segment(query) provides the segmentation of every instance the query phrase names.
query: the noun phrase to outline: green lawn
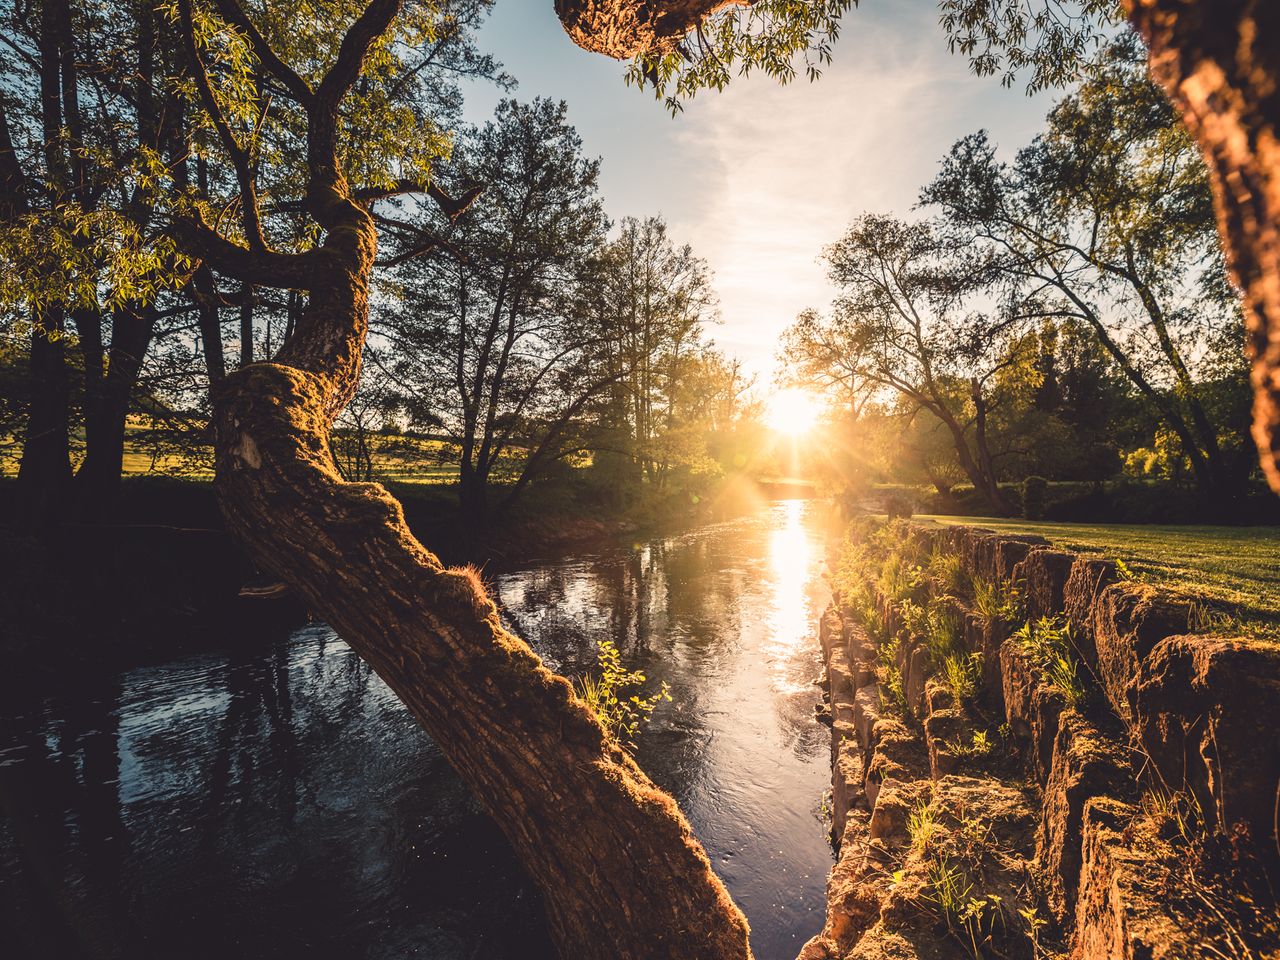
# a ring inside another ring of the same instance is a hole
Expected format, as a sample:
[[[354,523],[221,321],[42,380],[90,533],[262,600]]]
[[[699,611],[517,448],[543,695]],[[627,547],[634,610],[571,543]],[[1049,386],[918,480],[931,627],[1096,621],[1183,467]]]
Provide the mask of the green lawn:
[[[1258,527],[1125,525],[1087,524],[936,516],[916,517],[940,523],[979,526],[1002,532],[1036,534],[1063,548],[1124,561],[1141,579],[1215,602],[1237,611],[1243,619],[1280,623],[1280,527]]]

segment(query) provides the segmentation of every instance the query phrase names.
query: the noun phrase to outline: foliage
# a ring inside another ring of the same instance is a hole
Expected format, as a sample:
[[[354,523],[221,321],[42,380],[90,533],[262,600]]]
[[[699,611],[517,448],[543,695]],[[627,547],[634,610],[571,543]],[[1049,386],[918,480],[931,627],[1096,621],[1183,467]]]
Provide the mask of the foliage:
[[[815,81],[831,58],[831,48],[839,33],[841,18],[856,0],[757,0],[749,6],[729,6],[698,24],[688,37],[665,49],[656,50],[634,60],[627,71],[627,83],[642,86],[648,84],[673,114],[682,110],[682,102],[704,89],[721,90],[730,82],[734,71],[744,76],[756,69],[785,84],[796,77],[795,58],[800,56],[807,79]]]
[[[1011,86],[1019,74],[1028,74],[1027,89],[1028,94],[1074,82],[1087,73],[1094,52],[1123,21],[1123,9],[1115,0],[940,0],[941,22],[951,50],[966,57],[973,72],[980,76],[999,76],[1002,85]]]
[[[941,213],[947,234],[977,257],[991,256],[993,291],[1017,308],[1009,310],[1011,324],[1067,319],[1088,329],[1150,413],[1175,438],[1202,490],[1228,490],[1248,467],[1240,452],[1242,440],[1224,445],[1220,437],[1243,437],[1243,421],[1228,428],[1212,415],[1240,415],[1209,403],[1218,383],[1233,382],[1243,390],[1244,363],[1228,332],[1239,329],[1239,305],[1226,283],[1207,173],[1202,159],[1171,105],[1146,73],[1140,50],[1127,40],[1105,48],[1088,80],[1051,110],[1047,130],[1006,165],[983,132],[961,139],[944,159],[938,176],[921,192],[922,203]]]
[[[1061,692],[1071,707],[1080,708],[1088,701],[1088,690],[1080,673],[1070,626],[1062,615],[1042,618],[1025,623],[1013,636],[1013,640],[1036,668],[1042,671],[1047,682]]]
[[[582,156],[581,140],[567,120],[566,104],[540,99],[526,105],[507,98],[499,103],[492,120],[462,136],[450,162],[439,171],[439,179],[458,194],[477,182],[486,188],[456,225],[434,204],[421,204],[392,231],[398,255],[448,234],[424,256],[409,258],[388,280],[388,308],[375,314],[370,359],[390,377],[412,427],[439,431],[459,447],[463,505],[474,522],[486,520],[490,478],[514,456],[520,463],[506,504],[554,463],[584,448],[579,418],[611,380],[602,370],[605,343],[613,334],[604,319],[580,308],[593,299],[588,287],[592,263],[604,242],[606,221],[597,188],[599,164]]]
[[[612,641],[605,639],[598,642],[598,678],[583,674],[576,682],[577,693],[600,722],[610,737],[629,749],[635,749],[634,741],[642,725],[647,724],[658,703],[671,700],[668,686],[664,680],[658,692],[646,697],[636,692],[647,680],[643,672],[626,670],[622,664],[620,652]]]
[[[896,403],[902,422],[924,415],[941,424],[960,468],[998,513],[1008,509],[998,486],[992,439],[992,418],[1007,401],[1008,388],[1020,388],[1020,380],[999,378],[1004,369],[1022,362],[1032,341],[1007,335],[1007,327],[994,314],[971,311],[967,304],[988,279],[988,264],[957,246],[929,222],[907,222],[888,216],[865,214],[856,219],[841,239],[824,250],[829,276],[840,292],[829,318],[809,309],[784,334],[782,353],[798,382],[827,393],[837,402],[857,408]]]
[[[972,590],[974,601],[974,608],[978,614],[991,623],[1002,622],[1008,624],[1015,623],[1023,619],[1023,597],[1017,584],[1012,581],[990,581],[975,573],[972,577]]]
[[[1023,488],[1022,509],[1024,518],[1031,520],[1038,520],[1044,518],[1048,488],[1048,482],[1045,478],[1038,476],[1029,476],[1023,480]]]

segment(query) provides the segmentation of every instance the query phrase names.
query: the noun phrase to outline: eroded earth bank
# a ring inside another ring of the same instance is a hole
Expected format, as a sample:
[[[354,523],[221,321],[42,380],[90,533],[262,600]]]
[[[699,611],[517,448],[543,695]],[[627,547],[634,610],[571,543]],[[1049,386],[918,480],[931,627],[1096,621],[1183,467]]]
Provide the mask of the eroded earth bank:
[[[803,949],[801,960],[869,958],[1203,958],[1278,957],[1276,820],[1280,763],[1280,649],[1263,640],[1213,635],[1196,629],[1214,622],[1204,605],[1132,579],[1123,565],[1055,550],[1040,538],[1000,536],[976,528],[862,520],[832,558],[834,598],[819,625],[833,730],[833,834],[840,856],[829,880],[826,927]]]

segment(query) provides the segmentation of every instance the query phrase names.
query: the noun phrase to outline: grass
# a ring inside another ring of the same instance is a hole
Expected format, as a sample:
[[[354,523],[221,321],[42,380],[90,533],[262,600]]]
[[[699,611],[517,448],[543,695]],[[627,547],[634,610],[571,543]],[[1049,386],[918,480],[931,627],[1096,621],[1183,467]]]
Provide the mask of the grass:
[[[944,524],[980,526],[1004,533],[1041,535],[1060,548],[1124,561],[1139,579],[1236,611],[1244,619],[1280,623],[1280,529],[1271,527],[1181,526],[1082,524],[1002,519],[933,516],[915,518]]]
[[[409,483],[451,483],[457,481],[459,457],[457,447],[444,441],[408,436],[372,434],[368,438],[376,481]],[[193,444],[181,449],[172,443],[154,444],[146,417],[131,416],[127,422],[122,472],[124,476],[160,475],[207,481],[212,479],[212,448],[206,444]],[[21,443],[10,437],[0,437],[0,477],[17,476],[22,450]],[[82,430],[71,437],[73,466],[77,466],[83,453],[84,439]],[[511,472],[512,453],[501,457],[494,471],[501,478]],[[339,436],[335,439],[340,446],[343,438]]]

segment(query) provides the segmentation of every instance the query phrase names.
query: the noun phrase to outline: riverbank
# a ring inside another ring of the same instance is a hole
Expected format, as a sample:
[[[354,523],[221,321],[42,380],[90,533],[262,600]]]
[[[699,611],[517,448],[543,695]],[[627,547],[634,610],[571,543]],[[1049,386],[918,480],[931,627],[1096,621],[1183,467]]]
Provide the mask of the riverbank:
[[[94,669],[131,660],[140,662],[203,649],[230,637],[251,645],[308,620],[306,607],[286,592],[267,591],[270,599],[240,596],[245,585],[268,587],[277,579],[271,572],[256,569],[224,529],[210,482],[155,478],[125,478],[113,524],[66,524],[37,537],[17,532],[13,481],[0,482],[0,655],[28,670]],[[518,512],[478,533],[461,520],[455,485],[394,483],[387,486],[401,503],[409,529],[448,565],[475,564],[490,572],[527,562],[675,532],[757,510],[771,490],[745,478],[729,478],[707,497],[680,495],[649,498],[621,511],[584,498],[570,485],[535,487]]]
[[[21,689],[0,699],[0,728],[6,735],[0,817],[12,816],[13,830],[0,830],[0,919],[15,957],[125,956],[144,960],[181,949],[192,960],[421,956],[439,960],[551,960],[540,899],[501,834],[394,694],[328,626],[315,624],[257,642],[229,635],[207,650],[117,671],[98,669],[79,679],[22,677]],[[636,759],[648,775],[675,798],[750,924],[758,960],[790,960],[822,924],[825,879],[832,862],[823,822],[822,796],[830,779],[828,730],[813,720],[821,692],[811,683],[820,666],[810,627],[831,596],[821,575],[828,505],[794,500],[767,504],[750,516],[485,572],[506,617],[549,667],[570,678],[597,673],[600,643],[612,642],[627,668],[647,675],[640,694],[670,690],[636,738]],[[60,949],[70,933],[79,949]]]
[[[1280,767],[1270,723],[1280,705],[1280,648],[1262,641],[1196,633],[1194,605],[1188,598],[1129,580],[1115,563],[1054,549],[1040,537],[1003,535],[968,527],[863,521],[834,557],[834,599],[819,628],[833,728],[833,833],[840,855],[828,884],[828,914],[824,931],[801,953],[802,960],[869,960],[943,956],[1196,958],[1269,955],[1280,946],[1273,879],[1277,874],[1275,808]]]

